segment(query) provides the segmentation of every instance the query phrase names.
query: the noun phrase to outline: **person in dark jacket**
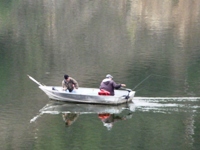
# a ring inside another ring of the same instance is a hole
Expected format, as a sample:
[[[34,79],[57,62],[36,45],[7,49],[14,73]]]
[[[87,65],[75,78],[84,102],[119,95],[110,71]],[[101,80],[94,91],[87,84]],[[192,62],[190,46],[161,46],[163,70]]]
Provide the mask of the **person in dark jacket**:
[[[68,76],[69,75],[64,75],[64,80],[62,82],[62,86],[64,91],[66,90],[70,90],[68,91],[71,92],[75,89],[74,88],[78,89],[79,85],[78,87],[78,82],[74,79],[73,78]]]
[[[108,130],[111,130],[115,122],[123,120],[126,120],[126,118],[122,116],[122,117],[116,114],[102,113],[103,114],[98,114],[98,118],[102,120],[100,121],[102,121],[104,126],[107,127]]]
[[[112,76],[110,74],[106,75],[106,78],[102,80],[102,81],[99,88],[100,88],[101,91],[102,89],[107,91],[110,92],[110,95],[114,95],[114,89],[119,89],[120,87],[124,87],[127,85],[123,84],[118,84],[114,82],[116,81],[114,81]]]

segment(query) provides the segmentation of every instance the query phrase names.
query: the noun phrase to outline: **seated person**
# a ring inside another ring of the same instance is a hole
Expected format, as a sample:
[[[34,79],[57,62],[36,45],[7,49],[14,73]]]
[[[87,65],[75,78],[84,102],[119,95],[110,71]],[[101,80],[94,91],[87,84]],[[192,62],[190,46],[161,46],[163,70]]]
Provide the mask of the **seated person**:
[[[127,85],[123,84],[118,84],[114,82],[113,77],[109,74],[105,76],[107,77],[106,78],[102,80],[102,81],[99,88],[100,88],[100,91],[102,89],[107,91],[110,92],[110,95],[114,95],[114,89],[119,89],[120,87],[124,87]]]
[[[64,75],[64,80],[62,82],[62,86],[64,91],[66,90],[70,90],[68,91],[71,92],[75,89],[74,88],[78,89],[78,82],[74,79],[73,78],[68,76],[69,75]]]

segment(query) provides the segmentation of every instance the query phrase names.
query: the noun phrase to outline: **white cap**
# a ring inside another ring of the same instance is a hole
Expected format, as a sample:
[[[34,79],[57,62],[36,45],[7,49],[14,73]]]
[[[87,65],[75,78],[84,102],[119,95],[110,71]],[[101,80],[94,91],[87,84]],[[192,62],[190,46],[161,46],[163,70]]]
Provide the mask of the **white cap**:
[[[108,75],[107,73],[106,78],[112,78],[114,77],[109,74]]]
[[[113,124],[111,123],[104,123],[103,121],[104,126],[107,127],[107,130],[111,130],[113,126]]]

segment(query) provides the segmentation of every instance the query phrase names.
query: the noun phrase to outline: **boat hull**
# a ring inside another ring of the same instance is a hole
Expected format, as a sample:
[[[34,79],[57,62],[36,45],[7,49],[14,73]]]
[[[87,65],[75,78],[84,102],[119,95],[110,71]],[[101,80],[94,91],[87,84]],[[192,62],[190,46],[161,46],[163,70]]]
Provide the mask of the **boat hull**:
[[[135,94],[135,91],[131,91],[129,92],[125,90],[115,90],[115,96],[111,96],[105,95],[107,96],[102,95],[98,95],[99,89],[95,88],[85,88],[79,87],[79,89],[76,89],[72,92],[64,91],[63,92],[62,87],[60,87],[44,86],[42,85],[38,87],[47,94],[50,99],[55,100],[69,102],[81,103],[100,104],[112,104],[116,105],[132,101],[133,98]]]

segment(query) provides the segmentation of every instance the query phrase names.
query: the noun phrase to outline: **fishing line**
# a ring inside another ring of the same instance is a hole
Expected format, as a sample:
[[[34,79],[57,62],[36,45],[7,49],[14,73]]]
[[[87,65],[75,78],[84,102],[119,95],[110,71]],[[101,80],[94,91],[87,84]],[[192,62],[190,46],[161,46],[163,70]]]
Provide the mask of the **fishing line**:
[[[155,74],[151,74],[151,75],[163,77],[176,80],[185,81],[185,79],[183,79],[171,78],[166,76]]]
[[[138,84],[132,89],[134,90],[136,88],[146,80],[153,74],[151,74],[148,76]]]
[[[136,89],[136,88],[149,78],[150,76],[155,75],[153,76],[158,76],[167,78],[171,79],[175,79],[175,78],[172,78],[165,76],[155,74],[151,74],[148,76],[135,86],[132,90]],[[183,79],[176,79],[177,80],[186,81]]]
[[[141,87],[143,88],[137,89],[137,92],[142,90],[146,88],[145,87]]]

